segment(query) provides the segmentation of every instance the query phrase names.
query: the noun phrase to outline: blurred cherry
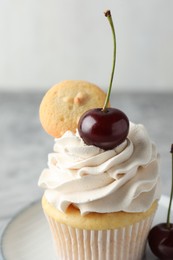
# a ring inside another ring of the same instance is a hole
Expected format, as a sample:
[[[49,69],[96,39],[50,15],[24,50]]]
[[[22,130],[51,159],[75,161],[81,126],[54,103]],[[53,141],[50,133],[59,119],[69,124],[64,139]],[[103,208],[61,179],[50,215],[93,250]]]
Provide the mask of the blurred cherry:
[[[173,260],[173,223],[170,223],[170,219],[171,209],[173,194],[173,143],[171,147],[172,161],[172,181],[170,199],[169,206],[168,208],[167,221],[166,223],[162,223],[155,226],[150,230],[148,238],[149,245],[151,250],[155,256],[159,257],[159,259],[164,260]]]

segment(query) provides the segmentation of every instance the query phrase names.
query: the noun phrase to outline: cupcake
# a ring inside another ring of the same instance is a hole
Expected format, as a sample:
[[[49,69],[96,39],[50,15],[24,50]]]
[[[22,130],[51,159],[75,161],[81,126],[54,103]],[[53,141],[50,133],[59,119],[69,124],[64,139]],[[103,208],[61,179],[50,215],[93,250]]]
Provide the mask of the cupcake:
[[[94,146],[85,144],[78,134],[67,131],[61,138],[55,139],[54,153],[49,154],[48,161],[48,169],[43,170],[39,180],[39,186],[46,189],[42,201],[43,209],[49,223],[53,236],[55,246],[59,259],[91,259],[98,260],[102,259],[133,260],[141,260],[145,250],[146,240],[157,206],[157,202],[159,198],[160,194],[158,170],[158,156],[155,146],[150,140],[145,128],[141,125],[136,125],[131,123],[129,134],[126,141],[115,149],[106,151]]]
[[[48,155],[48,168],[44,169],[37,184],[45,190],[42,200],[42,206],[51,231],[58,259],[65,260],[141,260],[144,255],[147,237],[156,211],[160,192],[158,168],[158,153],[144,126],[140,124],[129,123],[127,116],[120,110],[113,108],[109,108],[109,101],[115,65],[115,55],[109,88],[107,95],[95,85],[87,82],[79,81],[66,81],[56,85],[48,91],[42,101],[40,108],[40,120],[45,131],[55,137],[53,152]],[[105,14],[108,18],[112,29],[114,40],[114,56],[116,48],[115,34],[110,12],[109,10]]]
[[[42,200],[42,206],[51,230],[56,252],[59,259],[69,260],[74,259],[79,259],[86,260],[90,259],[97,260],[105,259],[112,260],[137,260],[142,259],[145,251],[146,241],[157,206],[160,195],[160,190],[158,168],[158,153],[147,132],[143,125],[130,123],[128,134],[125,140],[119,145],[112,149],[103,149],[94,145],[89,145],[84,142],[80,135],[78,130],[72,132],[67,125],[63,135],[55,139],[53,152],[48,155],[48,168],[44,169],[39,179],[38,185],[45,190]],[[74,108],[75,113],[79,113],[79,109]],[[95,86],[89,90],[93,93]],[[88,92],[88,96],[93,95]],[[48,103],[52,103],[50,99]],[[78,114],[74,116],[78,118]],[[60,127],[59,132],[62,132]]]

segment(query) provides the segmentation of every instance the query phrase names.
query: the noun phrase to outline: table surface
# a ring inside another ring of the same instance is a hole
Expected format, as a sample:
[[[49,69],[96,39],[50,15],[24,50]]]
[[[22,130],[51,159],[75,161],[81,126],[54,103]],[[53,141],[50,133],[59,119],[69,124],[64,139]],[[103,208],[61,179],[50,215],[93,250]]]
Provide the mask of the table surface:
[[[1,171],[0,192],[0,202],[1,206],[0,215],[0,237],[4,227],[12,217],[24,207],[34,201],[40,199],[43,192],[37,185],[38,179],[42,170],[47,164],[47,154],[52,151],[54,139],[44,132],[40,124],[38,115],[39,105],[44,94],[43,92],[35,92],[29,91],[27,92],[0,92],[0,103],[1,113],[0,136],[1,151],[0,162]],[[128,116],[130,120],[136,123],[141,123],[145,125],[152,139],[156,143],[161,159],[160,171],[162,184],[162,194],[170,195],[171,165],[170,147],[173,142],[173,93],[131,93],[120,93],[112,94],[111,101],[112,106],[116,107],[124,111]]]

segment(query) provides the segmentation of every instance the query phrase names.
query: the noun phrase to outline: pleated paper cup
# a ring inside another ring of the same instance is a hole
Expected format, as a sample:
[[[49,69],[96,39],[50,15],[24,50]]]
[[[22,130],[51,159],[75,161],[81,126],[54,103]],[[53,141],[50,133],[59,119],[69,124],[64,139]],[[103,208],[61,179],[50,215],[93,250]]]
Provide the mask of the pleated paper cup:
[[[47,215],[47,219],[52,233],[55,250],[57,255],[58,259],[65,260],[142,260],[145,250],[148,233],[150,229],[153,218],[152,216],[140,222],[123,228],[108,230],[84,230],[76,228],[71,227],[64,224],[60,224],[53,219]]]
[[[45,215],[49,224],[52,235],[54,245],[58,260],[142,260],[145,252],[147,238],[155,213],[157,207],[155,205],[154,209],[150,210],[150,214],[147,214],[144,218],[137,222],[127,225],[123,227],[108,229],[84,229],[72,226],[65,223],[61,223],[48,212],[44,210]]]

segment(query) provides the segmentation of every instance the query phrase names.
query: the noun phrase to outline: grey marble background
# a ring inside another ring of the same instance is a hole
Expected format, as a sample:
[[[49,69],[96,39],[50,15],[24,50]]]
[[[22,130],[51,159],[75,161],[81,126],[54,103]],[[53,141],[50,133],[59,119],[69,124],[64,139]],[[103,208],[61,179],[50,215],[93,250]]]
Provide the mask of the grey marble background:
[[[0,92],[0,149],[1,153],[0,158],[0,235],[4,226],[17,212],[30,203],[40,198],[43,191],[37,187],[37,183],[40,173],[47,163],[47,153],[52,152],[53,142],[53,138],[47,135],[42,129],[39,120],[38,114],[39,106],[43,93],[37,92]],[[112,94],[111,101],[112,105],[121,109],[127,114],[130,120],[136,123],[141,123],[145,125],[151,137],[157,146],[161,157],[161,165],[160,169],[162,184],[162,193],[168,195],[170,192],[171,168],[171,162],[170,147],[173,142],[173,93],[138,93],[120,93]]]

